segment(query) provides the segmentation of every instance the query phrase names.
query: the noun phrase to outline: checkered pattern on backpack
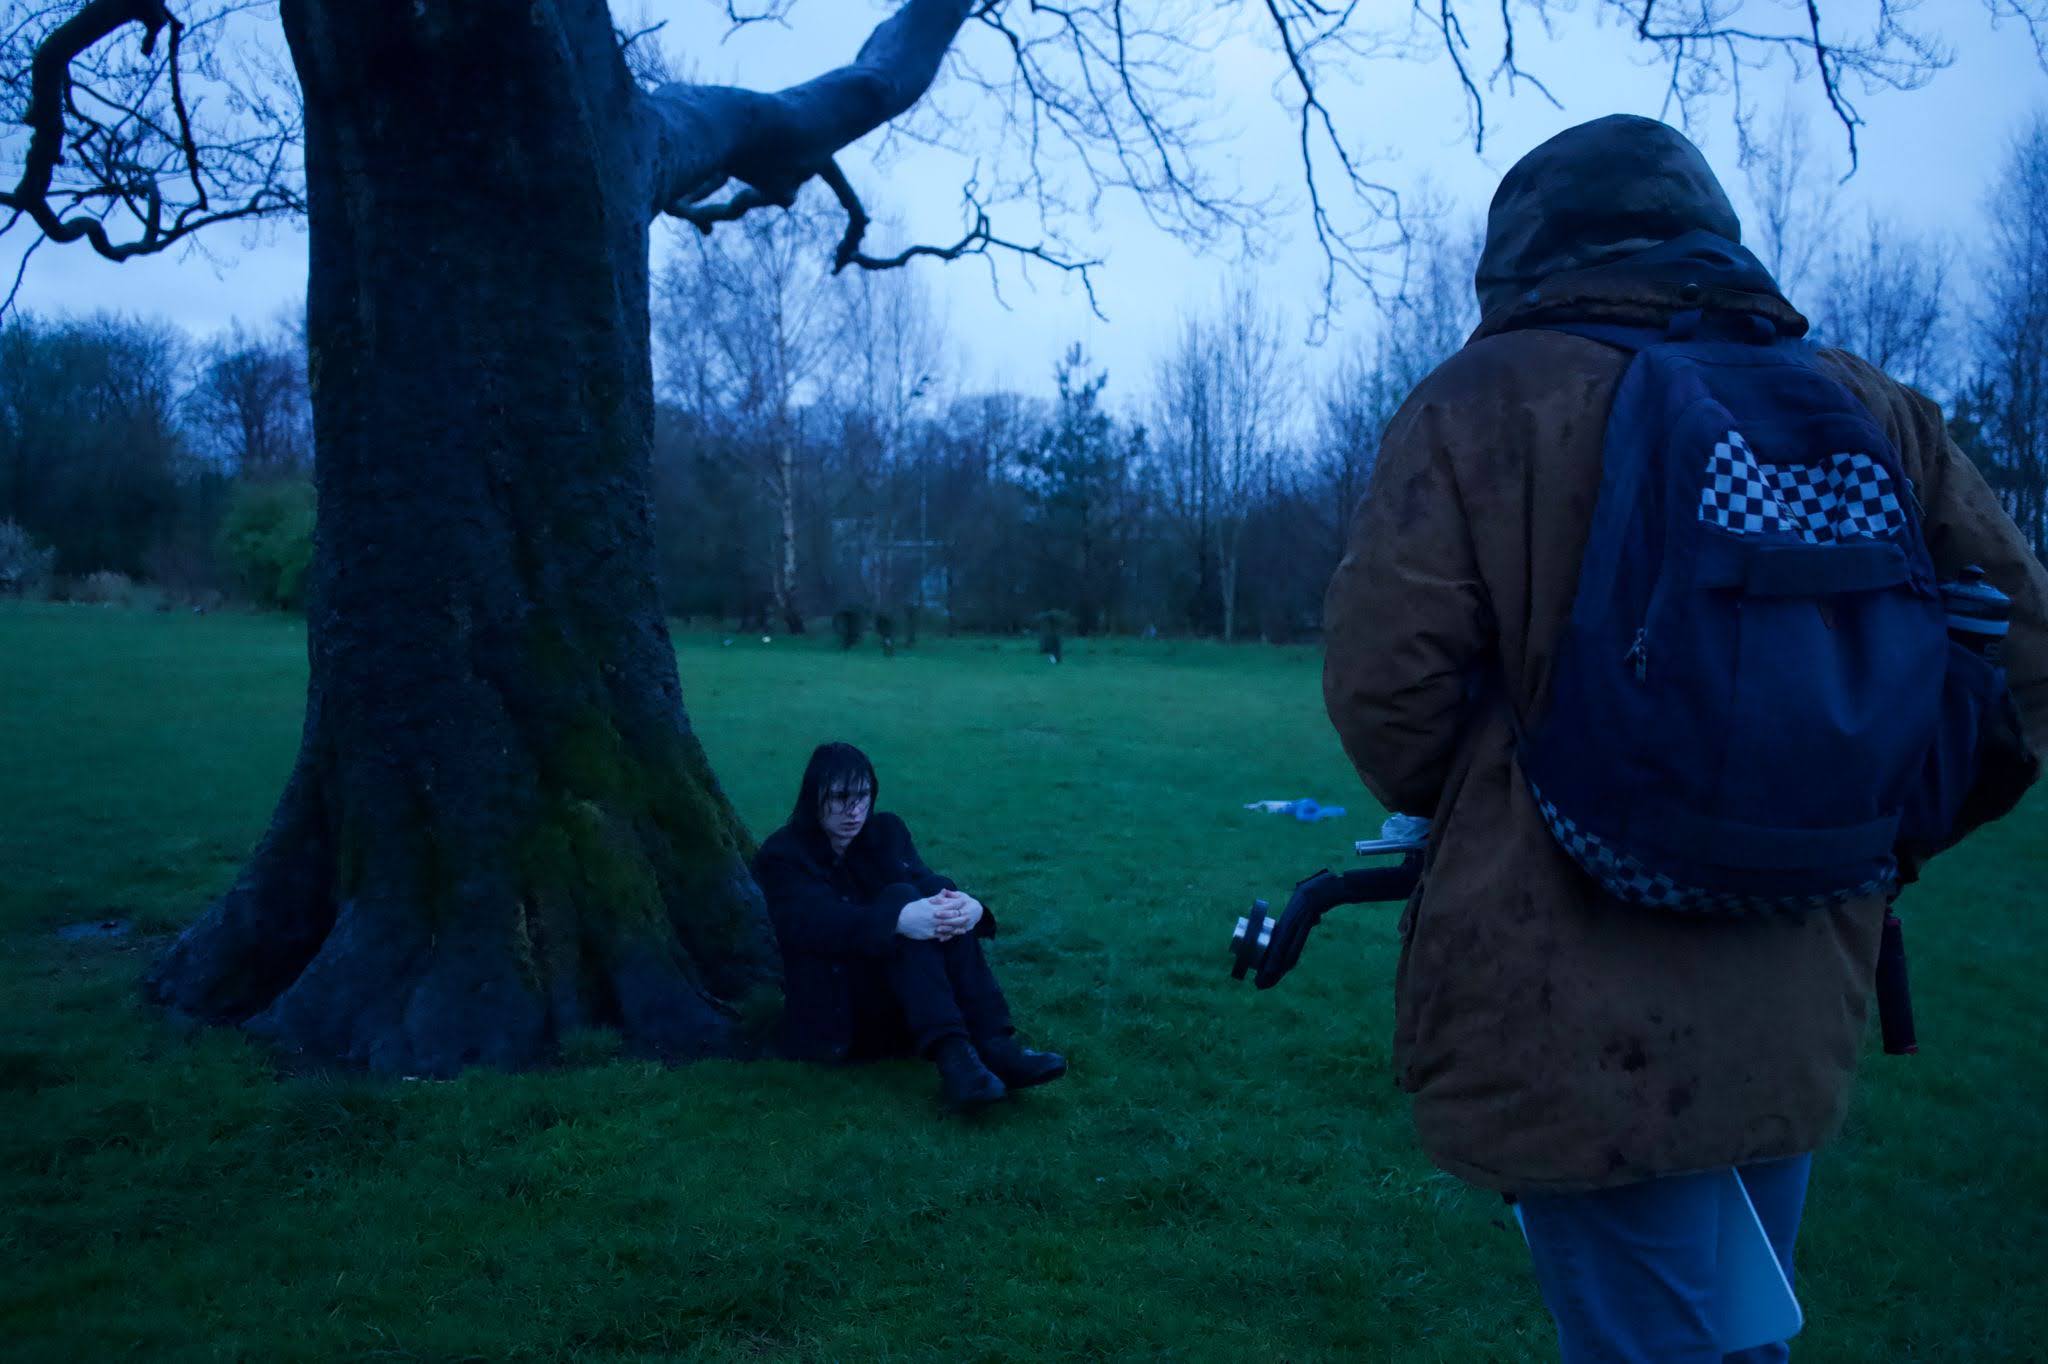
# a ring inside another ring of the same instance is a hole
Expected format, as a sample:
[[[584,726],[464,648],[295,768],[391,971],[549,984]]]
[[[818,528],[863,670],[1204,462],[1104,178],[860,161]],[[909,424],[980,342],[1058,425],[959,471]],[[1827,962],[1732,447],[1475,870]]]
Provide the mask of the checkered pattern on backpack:
[[[1638,859],[1618,849],[1559,810],[1532,782],[1531,790],[1545,823],[1560,846],[1606,893],[1626,903],[1677,912],[1707,915],[1734,915],[1829,909],[1855,899],[1871,897],[1886,889],[1890,878],[1878,878],[1848,890],[1812,895],[1777,896],[1713,891],[1683,883],[1664,873],[1653,871]]]
[[[1776,465],[1759,460],[1740,432],[1731,430],[1711,451],[1699,511],[1699,519],[1739,534],[1790,533],[1811,544],[1828,544],[1855,537],[1888,538],[1903,533],[1907,522],[1890,474],[1867,453],[1838,453],[1814,464]]]

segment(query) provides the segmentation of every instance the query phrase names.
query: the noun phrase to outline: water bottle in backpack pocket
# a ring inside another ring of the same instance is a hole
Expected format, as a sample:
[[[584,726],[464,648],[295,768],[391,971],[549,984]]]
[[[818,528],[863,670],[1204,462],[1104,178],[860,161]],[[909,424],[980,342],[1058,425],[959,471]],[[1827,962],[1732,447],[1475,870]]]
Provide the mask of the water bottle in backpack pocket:
[[[1947,621],[1912,491],[1885,431],[1801,341],[1779,337],[1759,318],[1707,334],[1694,313],[1665,331],[1545,324],[1633,352],[1605,428],[1602,483],[1569,621],[1554,663],[1547,703],[1520,734],[1520,764],[1546,822],[1561,845],[1607,892],[1630,903],[1683,912],[1731,913],[1820,908],[1889,889],[1904,818],[1929,819],[1922,796],[1938,735],[1971,725],[1989,690],[1952,683]]]

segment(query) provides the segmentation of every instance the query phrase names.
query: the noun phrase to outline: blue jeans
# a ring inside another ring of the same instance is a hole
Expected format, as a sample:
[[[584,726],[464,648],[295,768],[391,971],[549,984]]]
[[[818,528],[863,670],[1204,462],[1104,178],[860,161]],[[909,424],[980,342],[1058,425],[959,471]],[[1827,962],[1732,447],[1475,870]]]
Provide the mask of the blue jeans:
[[[1541,1293],[1556,1323],[1563,1364],[1783,1364],[1789,1353],[1783,1342],[1723,1355],[1707,1324],[1707,1306],[1714,1283],[1720,1175],[1697,1174],[1652,1180],[1587,1194],[1526,1196],[1519,1202]],[[1787,1280],[1792,1278],[1793,1248],[1804,1201],[1812,1157],[1800,1156],[1742,1167],[1739,1173]]]

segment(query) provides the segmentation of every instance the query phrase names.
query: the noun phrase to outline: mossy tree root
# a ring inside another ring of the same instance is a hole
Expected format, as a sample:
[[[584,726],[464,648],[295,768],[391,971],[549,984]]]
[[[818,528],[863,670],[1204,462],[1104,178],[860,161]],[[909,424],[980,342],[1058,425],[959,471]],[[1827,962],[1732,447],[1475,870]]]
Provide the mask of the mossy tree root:
[[[380,812],[351,811],[334,794],[349,784],[311,773],[303,756],[264,839],[234,887],[169,948],[146,984],[156,1002],[207,1021],[238,1025],[290,1052],[390,1073],[444,1076],[474,1065],[517,1068],[547,1060],[565,1035],[591,1027],[615,1028],[632,1052],[678,1060],[750,1054],[774,999],[779,967],[758,892],[745,868],[746,840],[689,742],[678,745],[664,774],[636,762],[610,768],[603,793],[536,783],[509,808],[537,811],[508,822],[451,819],[448,803],[385,803]]]

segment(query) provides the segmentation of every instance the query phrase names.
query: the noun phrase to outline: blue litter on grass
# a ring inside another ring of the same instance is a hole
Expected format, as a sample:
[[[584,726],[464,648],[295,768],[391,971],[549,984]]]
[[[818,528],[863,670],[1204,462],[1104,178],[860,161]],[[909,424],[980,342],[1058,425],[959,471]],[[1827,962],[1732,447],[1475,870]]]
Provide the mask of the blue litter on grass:
[[[1275,813],[1290,813],[1299,821],[1311,823],[1342,817],[1346,812],[1343,806],[1323,806],[1310,797],[1291,800],[1277,800],[1257,801],[1246,804],[1244,809]]]

